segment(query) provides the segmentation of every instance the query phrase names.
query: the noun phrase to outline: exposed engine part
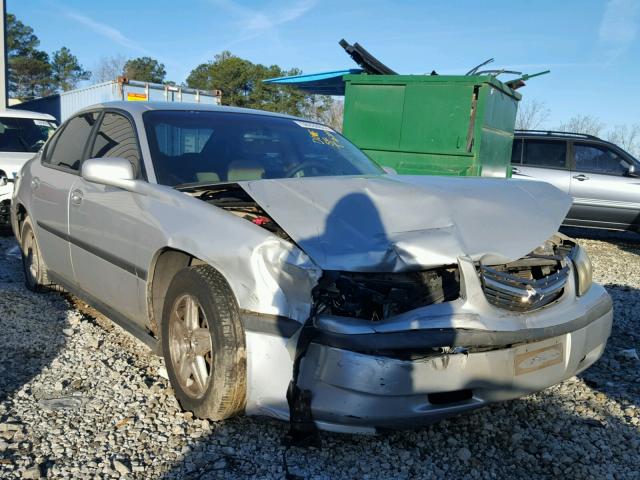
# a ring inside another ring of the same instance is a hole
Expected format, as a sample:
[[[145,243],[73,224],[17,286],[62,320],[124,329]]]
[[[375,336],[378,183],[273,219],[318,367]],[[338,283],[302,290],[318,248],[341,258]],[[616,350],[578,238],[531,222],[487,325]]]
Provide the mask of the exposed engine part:
[[[319,313],[359,318],[376,321],[423,306],[454,300],[459,297],[460,289],[459,273],[456,266],[436,269],[402,273],[360,273],[336,271],[326,271],[312,293]]]
[[[281,227],[239,186],[234,184],[228,184],[217,188],[207,187],[188,193],[202,200],[224,209],[259,226],[284,239],[293,243],[291,239]]]

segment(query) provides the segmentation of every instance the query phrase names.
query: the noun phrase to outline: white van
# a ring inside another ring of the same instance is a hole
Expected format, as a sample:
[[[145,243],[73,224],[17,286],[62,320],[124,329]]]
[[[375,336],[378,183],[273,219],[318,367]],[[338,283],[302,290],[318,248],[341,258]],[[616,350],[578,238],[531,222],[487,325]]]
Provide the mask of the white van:
[[[0,230],[10,226],[10,215],[9,207],[13,191],[14,181],[22,166],[40,150],[56,128],[56,119],[51,115],[35,112],[13,109],[8,109],[0,112]]]

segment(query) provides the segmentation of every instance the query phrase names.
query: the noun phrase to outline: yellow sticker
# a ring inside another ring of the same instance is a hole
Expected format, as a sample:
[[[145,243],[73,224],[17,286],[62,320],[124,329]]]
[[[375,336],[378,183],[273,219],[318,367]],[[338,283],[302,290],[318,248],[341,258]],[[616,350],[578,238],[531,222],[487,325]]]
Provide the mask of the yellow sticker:
[[[147,94],[145,93],[141,93],[127,92],[127,101],[147,101],[148,99]]]

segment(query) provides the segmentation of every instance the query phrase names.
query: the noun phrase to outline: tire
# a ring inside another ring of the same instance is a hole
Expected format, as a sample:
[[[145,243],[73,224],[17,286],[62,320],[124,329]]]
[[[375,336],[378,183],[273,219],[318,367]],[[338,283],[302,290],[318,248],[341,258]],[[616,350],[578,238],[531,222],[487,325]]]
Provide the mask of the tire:
[[[161,335],[164,359],[171,384],[178,400],[183,408],[193,412],[196,416],[213,420],[222,420],[244,412],[246,393],[246,362],[245,337],[236,300],[228,284],[219,272],[207,265],[198,265],[182,269],[175,275],[168,289],[163,308]]]
[[[47,269],[42,257],[37,239],[30,218],[26,217],[22,224],[20,237],[21,241],[22,261],[26,288],[35,292],[42,292],[50,283],[47,276]]]

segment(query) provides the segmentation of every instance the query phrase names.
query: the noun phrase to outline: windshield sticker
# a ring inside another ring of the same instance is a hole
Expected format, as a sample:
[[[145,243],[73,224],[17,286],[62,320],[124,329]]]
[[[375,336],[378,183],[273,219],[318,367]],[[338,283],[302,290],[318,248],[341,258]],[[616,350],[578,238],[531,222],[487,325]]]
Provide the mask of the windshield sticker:
[[[307,122],[299,121],[294,120],[294,123],[304,128],[308,129],[321,130],[321,131],[334,132],[331,128],[324,125]]]
[[[52,127],[51,122],[44,120],[42,120],[34,119],[34,124],[38,126],[48,127]]]
[[[318,132],[311,129],[307,129],[308,132],[313,142],[317,144],[330,146],[334,148],[340,149],[344,147],[343,146],[336,137],[333,132],[329,131],[325,132]]]

